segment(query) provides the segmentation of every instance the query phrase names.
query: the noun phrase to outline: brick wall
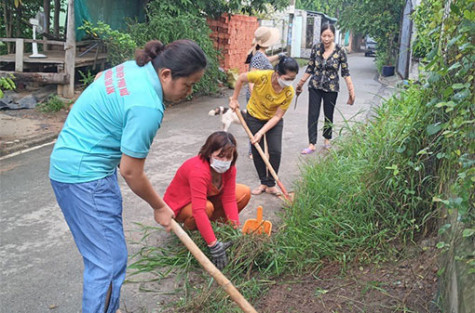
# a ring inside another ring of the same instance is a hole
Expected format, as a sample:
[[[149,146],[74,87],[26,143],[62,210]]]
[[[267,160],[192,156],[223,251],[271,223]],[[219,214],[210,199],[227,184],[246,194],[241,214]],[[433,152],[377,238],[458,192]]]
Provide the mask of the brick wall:
[[[248,65],[244,64],[249,50],[251,46],[255,31],[259,25],[256,17],[240,15],[234,15],[222,14],[224,15],[215,20],[208,19],[207,22],[212,31],[211,38],[213,39],[215,48],[221,51],[220,66],[226,71],[234,68],[238,69],[240,73],[248,71]]]

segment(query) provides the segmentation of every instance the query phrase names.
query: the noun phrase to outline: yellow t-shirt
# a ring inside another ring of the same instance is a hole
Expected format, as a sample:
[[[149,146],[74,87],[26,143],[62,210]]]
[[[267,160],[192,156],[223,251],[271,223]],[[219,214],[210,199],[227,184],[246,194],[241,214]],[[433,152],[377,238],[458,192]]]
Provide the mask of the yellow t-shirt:
[[[279,107],[284,110],[287,110],[294,96],[294,90],[292,86],[285,87],[281,92],[277,93],[272,86],[271,78],[274,71],[272,70],[265,70],[261,71],[254,71],[248,72],[247,77],[250,83],[254,84],[250,99],[247,105],[247,110],[250,115],[261,120],[270,120],[274,115]]]

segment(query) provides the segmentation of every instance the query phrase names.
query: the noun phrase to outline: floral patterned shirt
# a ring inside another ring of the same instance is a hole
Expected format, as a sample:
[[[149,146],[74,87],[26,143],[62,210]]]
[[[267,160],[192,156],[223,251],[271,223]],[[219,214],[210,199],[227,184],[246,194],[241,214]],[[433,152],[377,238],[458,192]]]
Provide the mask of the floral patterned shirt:
[[[320,89],[326,92],[339,92],[339,81],[338,70],[341,66],[341,76],[346,77],[350,76],[348,66],[346,53],[339,45],[335,45],[334,51],[326,60],[323,58],[324,48],[323,44],[319,43],[312,47],[310,59],[306,71],[306,73],[312,74],[309,84],[309,88]]]

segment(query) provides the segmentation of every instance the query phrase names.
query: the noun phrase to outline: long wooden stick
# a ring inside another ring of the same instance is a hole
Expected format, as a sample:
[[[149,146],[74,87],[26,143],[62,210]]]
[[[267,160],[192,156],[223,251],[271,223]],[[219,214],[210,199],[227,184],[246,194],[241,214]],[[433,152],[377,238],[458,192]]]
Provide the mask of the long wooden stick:
[[[217,282],[225,291],[237,305],[241,308],[243,312],[248,313],[258,313],[253,307],[240,293],[234,286],[221,272],[205,255],[176,221],[172,219],[171,221],[172,225],[172,230],[188,249],[203,267]]]
[[[270,163],[264,152],[260,146],[257,142],[253,144],[259,153],[261,157],[266,165],[269,171],[273,177],[284,195],[285,199],[289,201],[293,201],[292,200],[289,194],[279,179],[277,174]],[[255,137],[254,136],[247,125],[239,109],[235,110],[235,111],[243,127],[251,140]]]

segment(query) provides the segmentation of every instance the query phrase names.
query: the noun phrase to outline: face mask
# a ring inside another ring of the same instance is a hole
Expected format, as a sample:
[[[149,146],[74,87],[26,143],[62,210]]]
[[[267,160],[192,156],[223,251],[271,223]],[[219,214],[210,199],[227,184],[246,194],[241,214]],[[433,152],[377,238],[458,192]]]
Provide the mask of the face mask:
[[[213,158],[211,160],[210,166],[218,173],[223,173],[227,171],[230,167],[231,165],[231,161],[224,161]]]
[[[279,77],[278,80],[279,85],[283,88],[287,87],[293,84],[291,83],[294,81],[287,80],[283,80],[283,79]]]

